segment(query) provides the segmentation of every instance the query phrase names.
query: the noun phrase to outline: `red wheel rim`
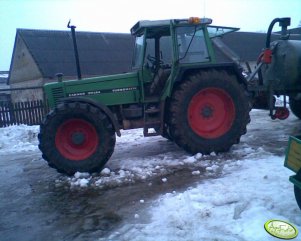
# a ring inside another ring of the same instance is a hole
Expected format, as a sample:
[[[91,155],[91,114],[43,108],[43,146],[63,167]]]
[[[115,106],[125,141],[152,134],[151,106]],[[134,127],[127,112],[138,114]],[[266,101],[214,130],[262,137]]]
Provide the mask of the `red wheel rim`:
[[[59,126],[55,138],[55,143],[56,147],[62,156],[66,158],[74,161],[78,161],[86,159],[90,156],[96,151],[99,141],[98,135],[95,127],[88,122],[84,120],[80,119],[69,119]]]
[[[232,98],[224,90],[216,88],[207,88],[200,91],[194,95],[189,105],[188,110],[188,121],[190,126],[194,132],[201,136],[205,138],[211,139],[219,137],[223,135],[228,131],[229,131],[235,118],[235,107]]]

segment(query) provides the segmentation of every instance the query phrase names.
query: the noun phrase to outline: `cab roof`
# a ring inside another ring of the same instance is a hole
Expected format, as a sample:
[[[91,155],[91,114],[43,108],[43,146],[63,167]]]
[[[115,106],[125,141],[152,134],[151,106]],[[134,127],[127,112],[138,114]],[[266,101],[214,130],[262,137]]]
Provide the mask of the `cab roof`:
[[[174,24],[201,25],[211,24],[213,19],[208,18],[204,18],[192,17],[190,18],[182,19],[178,19],[158,20],[142,20],[137,22],[130,30],[132,35],[136,35],[140,33],[146,28],[166,27],[171,26],[169,25]]]

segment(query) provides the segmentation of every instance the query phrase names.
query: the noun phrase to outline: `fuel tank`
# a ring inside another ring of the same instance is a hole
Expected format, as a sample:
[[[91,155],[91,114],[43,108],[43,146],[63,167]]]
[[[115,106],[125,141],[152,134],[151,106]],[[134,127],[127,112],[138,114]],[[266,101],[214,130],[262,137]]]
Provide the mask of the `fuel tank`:
[[[272,63],[270,64],[265,64],[262,68],[262,72],[263,82],[264,86],[272,86],[276,90],[282,91],[293,90],[301,90],[301,41],[295,40],[279,40],[271,43],[271,48],[273,48]]]

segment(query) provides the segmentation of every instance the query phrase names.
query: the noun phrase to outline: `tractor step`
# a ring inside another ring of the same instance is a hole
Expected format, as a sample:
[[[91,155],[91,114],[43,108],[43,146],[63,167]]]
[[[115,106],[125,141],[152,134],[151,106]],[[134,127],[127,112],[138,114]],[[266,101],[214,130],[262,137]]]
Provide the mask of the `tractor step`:
[[[145,103],[159,103],[160,101],[160,97],[156,96],[148,96],[146,97],[145,98]]]
[[[144,136],[154,136],[161,135],[161,115],[160,117],[161,109],[157,106],[161,106],[156,102],[150,103],[149,103],[145,105],[144,114],[144,125],[143,132]],[[149,132],[150,129],[154,129],[155,132]]]
[[[160,109],[155,107],[151,107],[151,108],[145,110],[145,113],[148,114],[153,114],[161,112],[160,111]]]
[[[157,132],[147,132],[150,130],[148,128],[144,128],[143,133],[145,137],[156,136],[161,135]]]
[[[150,128],[156,128],[160,127],[161,122],[156,120],[149,120],[149,121],[144,123],[145,125],[145,127]]]
[[[149,120],[146,122],[144,122],[144,126],[143,131],[144,136],[156,136],[161,134],[160,129],[161,131],[161,121],[157,120]],[[154,129],[156,131],[154,132],[149,132],[150,129]],[[157,131],[158,130],[160,131]]]

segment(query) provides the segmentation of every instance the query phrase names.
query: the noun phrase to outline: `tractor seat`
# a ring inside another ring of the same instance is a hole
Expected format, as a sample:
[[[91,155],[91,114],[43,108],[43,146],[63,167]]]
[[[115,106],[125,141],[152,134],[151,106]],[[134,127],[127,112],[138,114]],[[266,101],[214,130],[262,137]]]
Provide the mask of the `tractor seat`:
[[[162,91],[165,85],[166,81],[168,78],[171,72],[171,70],[170,68],[166,69],[160,68],[156,74],[152,83],[150,87],[150,95],[157,94],[161,91]]]

